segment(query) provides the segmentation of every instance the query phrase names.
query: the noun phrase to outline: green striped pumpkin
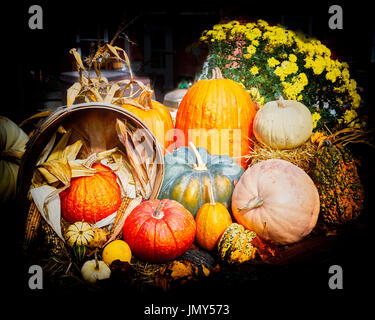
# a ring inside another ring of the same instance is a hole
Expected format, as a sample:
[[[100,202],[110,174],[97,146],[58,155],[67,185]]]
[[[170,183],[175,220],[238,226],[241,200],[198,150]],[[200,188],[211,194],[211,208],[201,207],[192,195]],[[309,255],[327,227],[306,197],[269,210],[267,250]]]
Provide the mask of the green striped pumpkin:
[[[241,225],[236,223],[232,223],[224,232],[219,241],[218,246],[218,252],[221,260],[226,262],[230,264],[242,263],[254,259],[257,248],[252,244],[252,240],[258,235],[253,231],[247,230]]]
[[[87,247],[84,245],[76,245],[72,247],[73,254],[76,260],[80,263],[82,263],[84,260],[86,256],[87,251]]]
[[[197,148],[191,143],[190,148],[186,147],[181,147],[164,156],[165,172],[163,183],[158,198],[175,200],[181,203],[194,217],[202,205],[210,201],[209,194],[209,185],[212,185],[215,197],[214,201],[222,203],[230,212],[231,208],[231,198],[234,187],[233,181],[238,180],[244,171],[231,157],[220,155],[210,155],[206,148]]]
[[[94,232],[91,225],[89,223],[81,221],[79,221],[70,225],[67,229],[65,233],[65,239],[68,245],[73,248],[75,246],[81,246],[79,245],[87,246],[93,240],[94,236]]]

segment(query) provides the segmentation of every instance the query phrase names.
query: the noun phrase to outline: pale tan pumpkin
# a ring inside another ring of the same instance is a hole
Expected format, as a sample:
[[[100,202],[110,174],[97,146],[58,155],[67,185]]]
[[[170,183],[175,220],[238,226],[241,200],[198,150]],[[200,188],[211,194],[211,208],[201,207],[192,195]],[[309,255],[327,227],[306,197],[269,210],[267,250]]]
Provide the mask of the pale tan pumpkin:
[[[313,127],[313,122],[311,113],[307,107],[298,101],[290,100],[284,100],[281,96],[278,101],[272,101],[265,104],[257,113],[254,120],[253,132],[257,140],[275,149],[288,149],[295,148],[301,145],[309,139],[312,133]]]
[[[232,196],[232,209],[234,217],[237,221],[248,229],[256,232],[258,236],[266,240],[271,240],[278,244],[287,244],[297,242],[309,234],[316,224],[318,218],[320,207],[319,195],[316,187],[311,179],[303,170],[289,162],[278,159],[271,159],[259,162],[248,168],[237,183]]]

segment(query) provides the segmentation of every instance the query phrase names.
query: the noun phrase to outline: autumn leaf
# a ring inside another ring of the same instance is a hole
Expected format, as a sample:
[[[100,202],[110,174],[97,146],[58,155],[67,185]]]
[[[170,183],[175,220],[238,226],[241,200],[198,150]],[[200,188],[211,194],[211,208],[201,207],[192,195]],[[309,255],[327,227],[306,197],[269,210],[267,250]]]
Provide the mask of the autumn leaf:
[[[274,242],[264,240],[256,236],[251,242],[253,246],[257,248],[257,252],[260,257],[262,261],[264,261],[271,257],[275,256],[279,254],[279,250],[276,244],[272,243]]]

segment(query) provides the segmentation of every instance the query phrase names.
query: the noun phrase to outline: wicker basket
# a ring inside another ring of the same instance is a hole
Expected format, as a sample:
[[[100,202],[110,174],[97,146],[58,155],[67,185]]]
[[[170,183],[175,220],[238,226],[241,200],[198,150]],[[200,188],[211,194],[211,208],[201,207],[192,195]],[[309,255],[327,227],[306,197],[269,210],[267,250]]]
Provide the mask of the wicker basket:
[[[154,199],[158,196],[162,183],[164,175],[164,163],[163,152],[154,135],[143,121],[128,111],[120,107],[109,104],[101,103],[84,103],[66,107],[61,107],[44,120],[30,139],[26,147],[26,150],[21,162],[18,177],[17,195],[19,200],[24,207],[28,209],[29,203],[27,196],[33,174],[35,168],[39,157],[46,145],[61,124],[66,130],[71,129],[79,131],[82,127],[91,132],[102,132],[105,134],[89,136],[87,140],[95,139],[94,148],[89,153],[99,152],[117,147],[124,149],[118,140],[115,127],[116,119],[126,121],[135,127],[144,130],[145,134],[145,139],[148,139],[156,152],[157,170],[156,178],[150,199]],[[69,143],[73,143],[78,139],[76,135],[72,134]],[[88,141],[90,146],[92,141]]]

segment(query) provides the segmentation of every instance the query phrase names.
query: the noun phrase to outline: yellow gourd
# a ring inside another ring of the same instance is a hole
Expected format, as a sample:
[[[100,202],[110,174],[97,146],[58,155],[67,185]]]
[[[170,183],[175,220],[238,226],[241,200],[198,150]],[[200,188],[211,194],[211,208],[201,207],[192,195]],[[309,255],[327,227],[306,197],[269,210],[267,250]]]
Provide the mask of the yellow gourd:
[[[104,262],[109,266],[110,266],[113,261],[118,260],[130,263],[132,255],[131,250],[129,246],[125,241],[121,240],[114,240],[105,246],[102,253],[102,257]]]

